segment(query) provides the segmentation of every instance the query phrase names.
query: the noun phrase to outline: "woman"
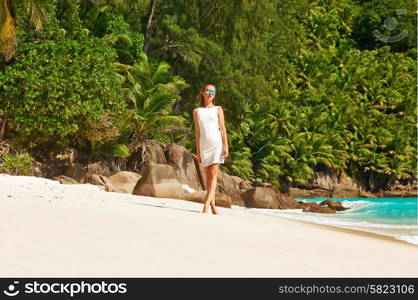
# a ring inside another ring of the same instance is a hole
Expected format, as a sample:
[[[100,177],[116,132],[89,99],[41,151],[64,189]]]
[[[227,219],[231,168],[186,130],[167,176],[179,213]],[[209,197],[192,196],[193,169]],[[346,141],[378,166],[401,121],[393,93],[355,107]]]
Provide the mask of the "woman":
[[[205,85],[200,91],[198,95],[201,105],[193,110],[193,114],[195,127],[196,141],[197,160],[204,168],[206,176],[206,181],[207,193],[202,213],[207,213],[210,205],[213,214],[218,214],[215,203],[215,193],[217,181],[217,172],[220,165],[228,155],[228,147],[227,136],[225,127],[223,110],[221,106],[217,106],[213,103],[216,93],[216,89],[214,85]]]

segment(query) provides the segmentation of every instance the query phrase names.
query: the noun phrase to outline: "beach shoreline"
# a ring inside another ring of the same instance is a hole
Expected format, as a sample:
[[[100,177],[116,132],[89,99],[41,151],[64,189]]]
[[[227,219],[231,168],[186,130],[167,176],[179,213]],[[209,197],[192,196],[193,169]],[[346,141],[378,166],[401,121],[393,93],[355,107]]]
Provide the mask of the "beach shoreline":
[[[331,230],[333,230],[350,233],[356,234],[369,237],[386,240],[396,242],[417,248],[418,250],[418,245],[413,244],[407,241],[399,239],[396,238],[391,236],[373,232],[356,229],[340,227],[339,226],[323,224],[289,217],[268,215],[268,214],[257,213],[257,214],[261,214],[265,216],[270,216],[276,218],[276,217],[293,221],[307,224],[311,224],[317,226]]]
[[[62,185],[55,181],[25,176],[8,176],[0,173],[0,231],[3,241],[0,251],[0,277],[321,277],[418,277],[418,247],[403,241],[381,235],[282,217],[270,216],[237,209],[219,208],[220,215],[201,214],[202,204],[183,200],[131,195],[104,191],[94,185]]]
[[[308,221],[290,218],[288,218],[281,216],[273,216],[271,217],[276,217],[284,219],[288,219],[297,222],[305,223],[306,224],[310,224],[331,230],[339,231],[344,232],[356,234],[364,236],[373,238],[386,240],[403,244],[413,247],[418,249],[418,246],[403,240],[397,239],[394,237],[382,234],[355,229],[340,227],[336,226],[317,223]]]
[[[298,221],[306,223],[318,225],[318,226],[331,229],[332,230],[336,230],[338,231],[352,233],[378,239],[381,239],[390,241],[403,244],[417,249],[418,251],[418,246],[403,240],[397,239],[394,237],[382,234],[371,232],[354,229],[339,227],[330,225],[320,224],[312,222],[297,220]]]

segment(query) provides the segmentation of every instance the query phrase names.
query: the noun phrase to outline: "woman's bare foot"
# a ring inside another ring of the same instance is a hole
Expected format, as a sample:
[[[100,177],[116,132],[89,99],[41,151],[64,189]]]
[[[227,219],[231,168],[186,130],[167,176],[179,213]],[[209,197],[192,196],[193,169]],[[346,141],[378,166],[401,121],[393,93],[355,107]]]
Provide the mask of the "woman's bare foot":
[[[215,214],[219,214],[219,213],[216,209],[216,207],[214,203],[212,201],[210,205],[211,207],[212,213]]]
[[[208,203],[205,203],[203,209],[202,213],[208,213],[209,212],[209,208],[207,204]]]

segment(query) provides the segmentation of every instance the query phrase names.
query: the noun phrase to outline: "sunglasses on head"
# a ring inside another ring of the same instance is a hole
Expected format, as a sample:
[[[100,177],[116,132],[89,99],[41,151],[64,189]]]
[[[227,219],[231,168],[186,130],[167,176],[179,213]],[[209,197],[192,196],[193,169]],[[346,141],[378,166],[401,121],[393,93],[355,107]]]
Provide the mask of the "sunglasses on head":
[[[216,91],[214,90],[206,90],[205,93],[208,94],[216,95]]]

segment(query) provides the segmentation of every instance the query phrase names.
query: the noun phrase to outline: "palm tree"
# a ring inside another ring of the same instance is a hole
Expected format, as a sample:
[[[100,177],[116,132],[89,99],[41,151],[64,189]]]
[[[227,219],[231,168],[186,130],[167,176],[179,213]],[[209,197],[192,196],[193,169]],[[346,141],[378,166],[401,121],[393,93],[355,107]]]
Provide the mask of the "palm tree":
[[[172,75],[169,65],[166,62],[154,63],[149,62],[145,53],[141,53],[140,60],[133,65],[134,66],[118,64],[121,69],[126,72],[129,83],[131,85],[128,97],[131,102],[121,126],[122,133],[132,135],[133,139],[128,147],[131,152],[146,137],[158,133],[166,133],[175,130],[182,130],[186,121],[183,117],[172,114],[174,105],[180,98],[180,92],[189,86],[178,76]]]
[[[16,12],[19,10],[27,10],[30,14],[31,23],[33,23],[36,32],[39,32],[43,30],[43,21],[46,17],[46,0],[1,0],[0,14],[1,18],[0,29],[0,55],[6,62],[12,59],[16,51],[17,45],[17,25],[15,19]]]
[[[254,176],[253,164],[251,160],[251,149],[246,145],[245,140],[245,129],[244,132],[239,128],[236,130],[232,128],[228,130],[228,141],[231,146],[229,154],[229,157],[224,166],[226,168],[233,174],[247,180],[252,180]],[[240,124],[244,127],[249,125],[243,123],[246,121]],[[232,161],[234,163],[228,163]]]

